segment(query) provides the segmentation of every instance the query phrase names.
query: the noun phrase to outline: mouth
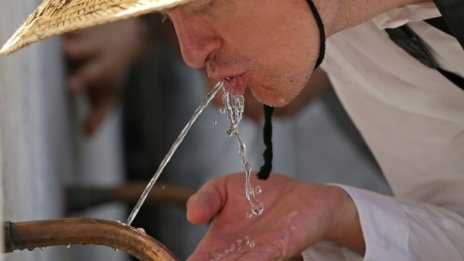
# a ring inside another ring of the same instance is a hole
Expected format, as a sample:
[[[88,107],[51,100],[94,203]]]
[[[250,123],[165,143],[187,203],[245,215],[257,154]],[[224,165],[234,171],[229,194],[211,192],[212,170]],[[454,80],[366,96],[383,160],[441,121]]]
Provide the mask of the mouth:
[[[247,82],[245,74],[241,74],[241,75],[230,76],[224,78],[224,89],[231,94],[235,96],[239,96],[244,94],[247,86]]]

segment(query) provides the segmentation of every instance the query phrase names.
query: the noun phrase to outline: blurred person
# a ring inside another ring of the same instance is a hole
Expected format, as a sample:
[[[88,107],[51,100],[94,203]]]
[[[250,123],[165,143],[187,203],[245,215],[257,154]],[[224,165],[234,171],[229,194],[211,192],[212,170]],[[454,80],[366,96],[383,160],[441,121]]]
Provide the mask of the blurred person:
[[[149,27],[139,19],[129,19],[100,26],[96,29],[83,30],[66,34],[63,40],[63,53],[68,63],[69,68],[69,73],[67,81],[69,89],[72,93],[84,93],[88,99],[91,109],[83,124],[83,130],[88,135],[93,134],[104,118],[119,100],[122,89],[127,79],[127,75],[131,64],[149,48],[151,40],[148,33]]]

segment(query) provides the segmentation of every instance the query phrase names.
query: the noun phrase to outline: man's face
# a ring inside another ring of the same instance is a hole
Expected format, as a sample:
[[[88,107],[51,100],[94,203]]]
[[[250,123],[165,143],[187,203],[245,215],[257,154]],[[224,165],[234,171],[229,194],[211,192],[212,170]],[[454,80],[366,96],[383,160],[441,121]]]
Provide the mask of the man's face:
[[[234,94],[242,94],[247,86],[256,98],[261,102],[271,106],[279,107],[287,104],[296,97],[308,80],[310,76],[319,53],[319,34],[315,21],[305,0],[196,0],[191,3],[167,12],[175,27],[183,57],[188,65],[198,68],[205,66],[208,76],[217,81],[228,79],[225,87]]]

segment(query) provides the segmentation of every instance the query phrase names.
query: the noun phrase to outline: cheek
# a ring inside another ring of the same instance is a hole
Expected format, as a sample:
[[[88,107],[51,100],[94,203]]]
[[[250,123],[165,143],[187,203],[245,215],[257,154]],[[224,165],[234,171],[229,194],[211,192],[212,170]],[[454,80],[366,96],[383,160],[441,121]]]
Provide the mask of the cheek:
[[[285,7],[302,2],[298,9],[293,8],[291,16],[282,14],[286,12],[269,7],[265,10],[266,16],[255,16],[251,19],[245,15],[239,20],[234,20],[238,26],[230,27],[231,24],[221,23],[216,25],[222,29],[224,39],[225,53],[229,57],[236,56],[240,57],[238,64],[248,70],[248,84],[254,96],[261,102],[273,106],[285,106],[299,94],[307,82],[313,69],[318,53],[319,37],[316,25],[311,17],[304,1],[287,0]],[[247,0],[246,4],[254,1]]]
[[[274,73],[255,73],[249,82],[249,88],[259,102],[275,107],[281,107],[286,105],[296,98],[306,84],[310,74],[308,70],[307,72],[303,72],[285,76],[278,76]]]
[[[306,84],[313,70],[315,57],[309,48],[301,44],[288,48],[278,48],[278,46],[270,46],[266,47],[275,50],[271,55],[262,55],[266,52],[261,52],[257,59],[253,60],[257,62],[252,64],[249,82],[249,86],[255,96],[259,101],[273,106],[280,107],[285,105],[292,101],[301,91]]]

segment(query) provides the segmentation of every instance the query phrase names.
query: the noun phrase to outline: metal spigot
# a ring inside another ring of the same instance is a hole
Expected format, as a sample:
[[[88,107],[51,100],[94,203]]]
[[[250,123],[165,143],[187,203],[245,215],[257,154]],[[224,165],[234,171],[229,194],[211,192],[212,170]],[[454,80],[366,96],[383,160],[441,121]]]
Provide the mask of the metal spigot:
[[[71,218],[69,219],[51,220],[20,222],[15,223],[11,222],[4,222],[4,234],[5,252],[11,252],[17,250],[40,248],[61,245],[66,246],[79,244],[86,245],[101,245],[106,246],[123,251],[142,261],[174,261],[179,260],[174,254],[159,242],[148,235],[142,230],[131,227],[120,222],[104,220],[80,218]]]

